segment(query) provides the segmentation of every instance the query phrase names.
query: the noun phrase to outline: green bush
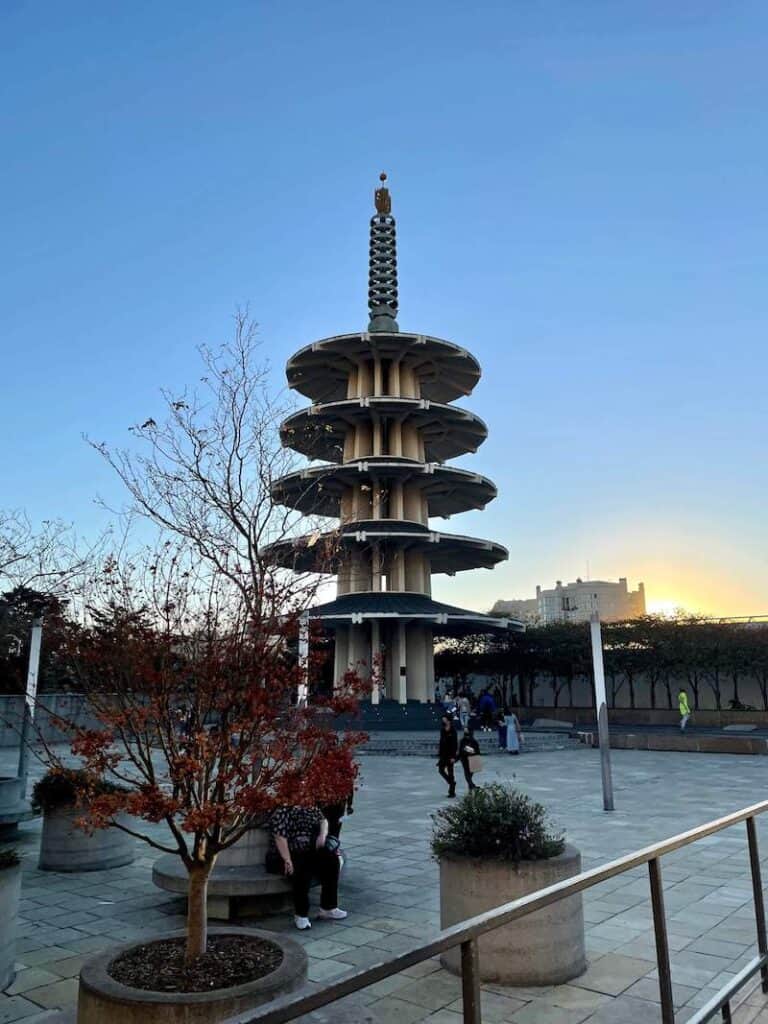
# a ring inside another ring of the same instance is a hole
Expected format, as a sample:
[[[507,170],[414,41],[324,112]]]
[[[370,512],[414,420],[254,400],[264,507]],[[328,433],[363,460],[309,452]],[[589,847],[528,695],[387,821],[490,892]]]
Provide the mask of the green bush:
[[[547,859],[562,854],[565,845],[564,836],[549,824],[545,808],[514,789],[499,783],[475,788],[456,803],[441,809],[432,816],[433,821],[432,852],[438,858],[446,854],[474,858],[491,858],[513,862]]]
[[[36,783],[32,792],[32,805],[35,811],[51,811],[62,807],[75,806],[83,794],[95,795],[123,791],[124,788],[104,780],[94,781],[86,772],[73,770],[65,772],[49,772]]]
[[[20,863],[20,859],[15,849],[5,849],[0,851],[0,871],[16,866]]]

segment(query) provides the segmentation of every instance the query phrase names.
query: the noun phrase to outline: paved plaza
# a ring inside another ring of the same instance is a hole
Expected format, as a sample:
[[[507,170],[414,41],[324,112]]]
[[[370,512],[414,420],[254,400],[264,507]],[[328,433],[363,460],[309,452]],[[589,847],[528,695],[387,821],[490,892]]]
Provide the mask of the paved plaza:
[[[323,983],[404,950],[439,930],[438,870],[429,853],[430,815],[443,801],[445,789],[430,758],[362,756],[362,778],[354,815],[344,824],[343,840],[350,860],[343,879],[341,904],[351,912],[344,923],[317,922],[309,933],[296,932],[287,916],[265,919],[260,925],[289,933],[305,945],[310,958],[309,983]],[[613,754],[616,812],[602,812],[598,753],[583,747],[488,759],[484,781],[509,780],[546,805],[591,867],[761,799],[766,791],[766,758],[617,751]],[[71,1008],[76,998],[77,976],[84,957],[105,947],[182,926],[183,902],[155,889],[149,875],[155,852],[146,847],[131,867],[89,874],[58,874],[36,870],[40,822],[22,825],[19,847],[24,863],[17,980],[0,998],[0,1024],[18,1020],[43,1022],[50,1008]],[[643,1024],[660,1020],[646,869],[640,869],[604,884],[584,895],[589,963],[587,974],[567,985],[532,991],[484,985],[483,1024]],[[678,1021],[684,1022],[755,953],[755,932],[744,825],[702,841],[662,861]],[[460,982],[432,960],[372,987],[344,1003],[378,1024],[461,1024]],[[768,1023],[768,1001],[757,991],[741,1006],[735,1021]],[[764,875],[768,879],[768,820],[760,825]],[[2,751],[0,768],[13,769],[12,751]]]

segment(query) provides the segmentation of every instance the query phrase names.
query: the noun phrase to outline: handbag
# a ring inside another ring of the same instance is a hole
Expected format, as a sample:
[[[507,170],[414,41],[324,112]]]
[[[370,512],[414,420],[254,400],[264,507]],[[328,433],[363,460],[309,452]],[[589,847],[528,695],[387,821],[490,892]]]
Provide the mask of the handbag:
[[[469,755],[467,761],[469,773],[474,774],[483,771],[483,763],[481,755],[477,754],[475,755]]]

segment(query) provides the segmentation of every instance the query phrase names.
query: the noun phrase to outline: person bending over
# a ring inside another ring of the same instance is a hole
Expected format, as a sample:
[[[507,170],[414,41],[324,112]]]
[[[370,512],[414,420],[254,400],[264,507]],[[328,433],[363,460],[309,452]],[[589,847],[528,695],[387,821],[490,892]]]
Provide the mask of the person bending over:
[[[296,927],[301,930],[312,927],[309,918],[309,892],[312,879],[317,878],[321,885],[319,918],[331,920],[341,920],[347,917],[347,912],[338,908],[338,886],[340,863],[338,854],[325,847],[328,836],[328,822],[317,807],[280,807],[273,812],[268,823],[271,840],[266,863],[267,870],[273,873],[283,873],[292,883]]]

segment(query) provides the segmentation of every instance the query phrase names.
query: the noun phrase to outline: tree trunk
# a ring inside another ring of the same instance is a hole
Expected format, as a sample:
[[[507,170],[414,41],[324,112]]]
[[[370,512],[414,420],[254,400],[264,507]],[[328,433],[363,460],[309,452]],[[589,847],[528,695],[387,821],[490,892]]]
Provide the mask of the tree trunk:
[[[735,670],[732,674],[733,692],[733,706],[737,708],[741,707],[741,703],[739,691],[739,672]]]
[[[207,946],[207,897],[208,881],[212,865],[195,863],[189,871],[187,923],[187,938],[185,959],[188,964],[206,952]]]

